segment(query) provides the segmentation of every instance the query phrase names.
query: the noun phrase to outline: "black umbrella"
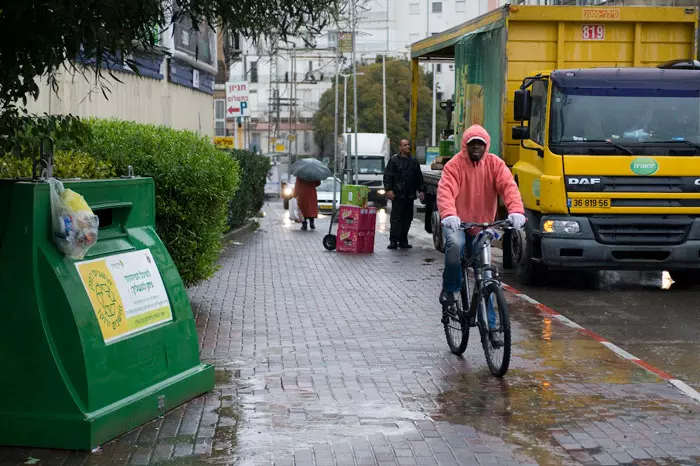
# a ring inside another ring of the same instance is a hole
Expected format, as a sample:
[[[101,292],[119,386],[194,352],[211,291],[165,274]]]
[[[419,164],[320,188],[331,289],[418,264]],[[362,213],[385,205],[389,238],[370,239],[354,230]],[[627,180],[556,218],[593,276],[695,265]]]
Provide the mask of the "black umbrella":
[[[331,171],[320,161],[314,158],[305,158],[307,159],[302,159],[294,163],[291,168],[291,174],[302,180],[315,181],[321,181],[331,176]]]

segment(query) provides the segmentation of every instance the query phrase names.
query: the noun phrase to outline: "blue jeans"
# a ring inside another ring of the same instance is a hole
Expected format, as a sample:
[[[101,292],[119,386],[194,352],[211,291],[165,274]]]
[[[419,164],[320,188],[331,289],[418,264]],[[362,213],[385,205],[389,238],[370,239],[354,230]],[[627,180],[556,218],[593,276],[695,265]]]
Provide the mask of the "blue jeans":
[[[462,282],[462,266],[461,259],[465,253],[470,257],[474,253],[473,249],[475,237],[468,235],[462,230],[454,231],[443,229],[443,237],[445,245],[443,281],[443,290],[452,293],[456,293],[460,291]],[[493,301],[494,297],[492,294],[487,305],[487,315],[490,328],[497,328],[496,318]],[[479,264],[475,262],[474,266],[475,270]],[[471,299],[471,295],[467,298]]]

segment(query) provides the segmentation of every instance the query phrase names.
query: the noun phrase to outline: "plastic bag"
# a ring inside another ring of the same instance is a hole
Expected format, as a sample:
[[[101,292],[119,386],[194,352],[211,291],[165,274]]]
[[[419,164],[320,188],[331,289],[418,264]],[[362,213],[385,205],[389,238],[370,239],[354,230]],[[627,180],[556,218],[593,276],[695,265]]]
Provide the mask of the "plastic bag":
[[[291,198],[289,202],[289,212],[290,220],[299,223],[303,222],[303,217],[300,210],[298,206],[298,202],[296,198]]]
[[[54,242],[58,248],[66,257],[77,260],[82,260],[87,252],[97,241],[99,224],[99,218],[95,215],[81,195],[69,189],[65,189],[62,183],[55,179],[49,179],[53,237]]]

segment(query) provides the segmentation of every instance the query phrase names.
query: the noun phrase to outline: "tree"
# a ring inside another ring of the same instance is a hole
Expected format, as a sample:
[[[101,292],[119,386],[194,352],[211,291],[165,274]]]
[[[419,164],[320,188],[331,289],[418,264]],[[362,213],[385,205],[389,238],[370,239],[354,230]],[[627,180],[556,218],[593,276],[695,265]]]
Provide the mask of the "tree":
[[[387,130],[391,143],[392,152],[398,152],[399,140],[409,137],[409,127],[411,96],[411,77],[410,62],[406,60],[389,59],[386,63],[387,109]],[[359,67],[357,71],[365,74],[357,77],[358,113],[358,132],[383,132],[382,77],[382,63],[375,63],[370,65]],[[323,155],[333,155],[333,150],[335,107],[335,86],[322,95],[319,106],[313,120],[314,137]],[[418,128],[417,145],[429,144],[432,130],[432,76],[422,70],[419,77],[418,114]],[[348,126],[354,129],[352,78],[347,80],[348,90],[347,96],[348,100],[347,116]],[[342,132],[343,105],[343,83],[341,79],[338,90],[339,100],[339,131]],[[446,115],[437,107],[436,126],[438,136],[446,125]]]
[[[346,3],[344,0],[180,0],[176,1],[152,0],[37,0],[33,1],[5,1],[0,7],[0,143],[6,142],[24,124],[22,108],[17,103],[26,103],[28,98],[36,98],[39,93],[38,79],[48,79],[54,88],[58,82],[52,78],[63,66],[86,73],[93,72],[98,80],[104,71],[102,65],[117,57],[128,57],[138,52],[155,50],[158,33],[173,23],[187,18],[193,25],[207,24],[224,30],[237,31],[253,39],[263,36],[279,38],[283,42],[289,37],[318,31],[338,16]],[[127,59],[125,64],[138,72],[133,61]],[[92,62],[93,66],[82,66],[81,62]]]

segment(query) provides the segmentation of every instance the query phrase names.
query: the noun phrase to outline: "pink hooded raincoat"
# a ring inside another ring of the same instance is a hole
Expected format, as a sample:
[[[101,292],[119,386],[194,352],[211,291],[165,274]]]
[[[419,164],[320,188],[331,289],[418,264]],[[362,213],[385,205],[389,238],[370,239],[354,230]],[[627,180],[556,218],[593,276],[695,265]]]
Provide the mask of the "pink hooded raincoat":
[[[472,125],[462,134],[461,151],[445,165],[438,187],[437,198],[438,209],[441,219],[451,216],[457,216],[464,222],[493,222],[496,216],[498,196],[500,195],[506,206],[509,214],[514,213],[524,214],[524,208],[518,188],[510,171],[503,160],[496,155],[489,153],[490,143],[490,137],[487,131],[480,125]],[[478,136],[486,141],[485,154],[480,161],[474,162],[470,159],[467,150],[467,141],[474,136]]]

